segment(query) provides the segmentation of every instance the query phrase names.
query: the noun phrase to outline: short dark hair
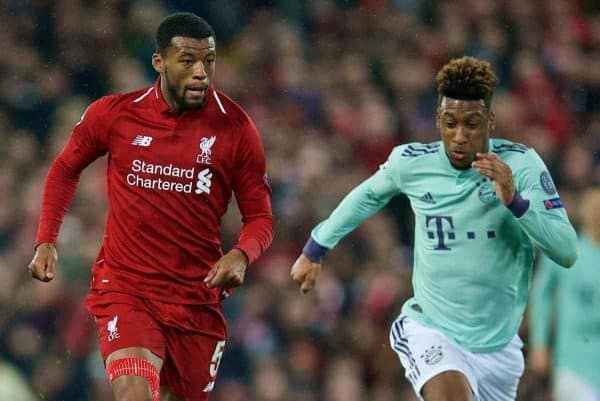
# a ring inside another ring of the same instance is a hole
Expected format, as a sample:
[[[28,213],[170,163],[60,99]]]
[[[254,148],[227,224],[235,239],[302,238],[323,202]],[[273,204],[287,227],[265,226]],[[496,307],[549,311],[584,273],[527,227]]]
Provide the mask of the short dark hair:
[[[447,97],[462,100],[483,100],[488,109],[490,106],[494,88],[498,81],[497,77],[493,71],[489,62],[483,61],[473,57],[465,56],[460,58],[454,59],[442,67],[435,78],[439,95],[438,105],[441,101],[442,97]]]
[[[181,12],[171,14],[164,18],[158,26],[155,39],[157,52],[163,53],[165,49],[172,45],[171,41],[173,37],[179,36],[201,39],[209,37],[215,37],[215,33],[212,27],[202,18],[192,13],[185,13]]]

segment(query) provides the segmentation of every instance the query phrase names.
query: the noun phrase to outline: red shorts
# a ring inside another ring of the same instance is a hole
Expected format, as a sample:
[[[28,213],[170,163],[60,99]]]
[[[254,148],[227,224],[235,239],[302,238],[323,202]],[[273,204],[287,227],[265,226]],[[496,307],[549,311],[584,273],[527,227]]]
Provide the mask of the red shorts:
[[[173,304],[140,298],[136,296],[122,293],[92,290],[86,299],[87,310],[94,316],[98,331],[100,350],[104,361],[113,352],[119,349],[130,347],[142,347],[150,350],[164,361],[160,376],[161,386],[165,386],[180,399],[188,401],[206,401],[214,385],[227,334],[225,321],[218,304],[198,305]]]

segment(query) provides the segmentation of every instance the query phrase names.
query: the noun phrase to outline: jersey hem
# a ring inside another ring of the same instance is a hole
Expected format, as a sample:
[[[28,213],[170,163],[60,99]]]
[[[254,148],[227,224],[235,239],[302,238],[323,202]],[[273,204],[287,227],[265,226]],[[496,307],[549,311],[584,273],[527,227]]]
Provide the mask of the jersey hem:
[[[222,303],[223,299],[216,300],[212,301],[203,301],[205,302],[193,301],[188,302],[186,301],[182,301],[168,297],[162,297],[151,294],[144,293],[140,291],[122,289],[106,288],[90,287],[88,291],[88,295],[93,292],[104,293],[120,293],[129,295],[137,297],[143,299],[165,303],[181,305],[219,305]]]
[[[452,333],[435,324],[433,320],[426,316],[422,313],[414,311],[409,304],[410,300],[403,305],[402,309],[402,313],[422,325],[438,331],[444,335],[456,345],[470,352],[477,353],[492,353],[503,349],[509,344],[514,336],[514,333],[508,341],[502,343],[497,345],[481,346],[473,346],[456,340],[456,339]]]

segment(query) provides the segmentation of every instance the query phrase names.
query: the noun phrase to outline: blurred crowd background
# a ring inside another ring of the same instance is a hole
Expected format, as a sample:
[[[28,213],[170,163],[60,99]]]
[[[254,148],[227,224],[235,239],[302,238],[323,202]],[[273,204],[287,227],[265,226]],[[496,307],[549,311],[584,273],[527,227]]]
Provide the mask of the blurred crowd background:
[[[406,199],[400,197],[342,242],[327,258],[316,292],[301,297],[288,272],[314,225],[326,216],[347,191],[375,171],[397,143],[438,140],[433,118],[437,102],[433,76],[448,59],[466,54],[490,60],[501,84],[495,95],[496,135],[535,147],[549,166],[574,224],[581,225],[578,201],[583,189],[600,183],[600,6],[594,0],[375,0],[169,1],[147,0],[0,0],[0,331],[0,400],[101,401],[113,399],[97,349],[95,328],[83,307],[91,265],[101,240],[105,217],[105,158],[86,169],[75,200],[65,220],[58,245],[60,261],[57,278],[49,285],[29,280],[25,269],[32,256],[45,173],[88,103],[104,94],[131,91],[151,85],[157,77],[150,65],[154,32],[160,20],[171,11],[195,11],[215,27],[218,53],[216,85],[245,108],[260,129],[266,151],[276,223],[276,239],[267,254],[249,270],[245,284],[224,304],[230,335],[212,401],[383,401],[416,400],[388,343],[388,328],[411,292],[412,216]],[[548,379],[527,371],[518,392],[520,401],[550,400]],[[235,208],[224,219],[224,248],[234,243],[241,222]],[[520,331],[527,347],[527,320]]]

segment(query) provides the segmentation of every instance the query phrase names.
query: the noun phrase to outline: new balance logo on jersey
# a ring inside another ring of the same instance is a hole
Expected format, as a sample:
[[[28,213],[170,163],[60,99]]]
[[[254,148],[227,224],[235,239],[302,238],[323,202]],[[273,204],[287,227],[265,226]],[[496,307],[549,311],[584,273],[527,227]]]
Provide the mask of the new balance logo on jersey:
[[[107,329],[109,333],[108,336],[108,341],[110,342],[114,340],[119,338],[120,336],[118,332],[117,326],[118,316],[115,316],[114,318],[107,323]]]
[[[433,204],[437,203],[436,202],[433,198],[430,192],[426,192],[425,194],[420,197],[420,200],[426,203]]]
[[[153,138],[150,136],[136,135],[135,139],[131,142],[132,145],[145,147],[149,147],[151,143]]]
[[[211,178],[212,180],[212,174],[209,168],[205,168],[199,172],[197,176],[197,180],[195,192],[196,194],[200,194],[205,193],[210,194],[210,188],[212,183]]]

